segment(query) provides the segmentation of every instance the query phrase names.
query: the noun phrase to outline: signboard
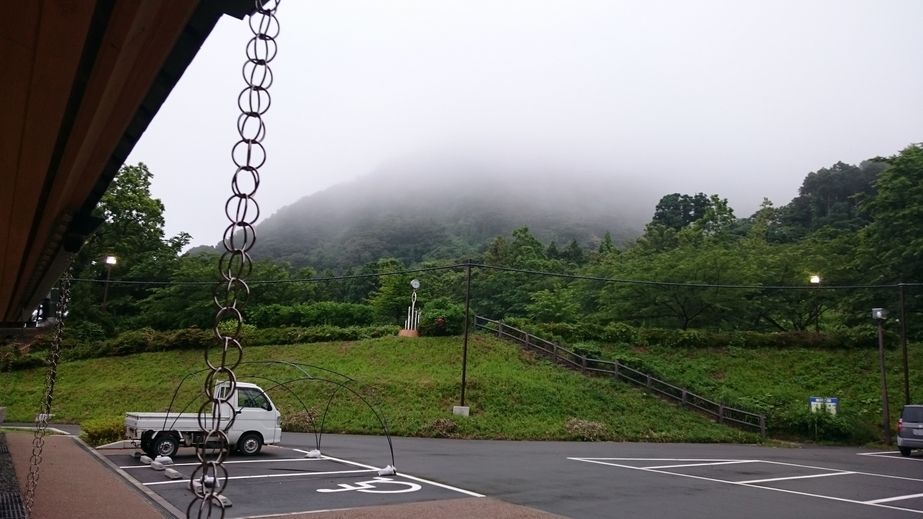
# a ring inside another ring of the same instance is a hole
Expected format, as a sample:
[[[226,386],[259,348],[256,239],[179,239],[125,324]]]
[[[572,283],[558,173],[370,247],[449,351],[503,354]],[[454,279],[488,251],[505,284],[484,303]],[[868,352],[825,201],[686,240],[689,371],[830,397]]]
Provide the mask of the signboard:
[[[830,397],[809,397],[809,404],[812,412],[817,412],[823,409],[828,413],[833,415],[837,415],[838,398]]]

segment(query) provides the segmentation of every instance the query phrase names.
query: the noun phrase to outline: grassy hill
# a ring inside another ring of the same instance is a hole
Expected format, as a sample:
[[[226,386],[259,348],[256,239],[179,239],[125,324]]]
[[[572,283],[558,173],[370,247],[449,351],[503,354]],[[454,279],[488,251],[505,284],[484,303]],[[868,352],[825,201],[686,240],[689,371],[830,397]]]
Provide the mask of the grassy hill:
[[[637,389],[606,379],[588,378],[524,354],[516,347],[477,333],[470,339],[466,401],[473,415],[466,419],[451,414],[460,396],[461,346],[460,338],[380,339],[353,342],[247,348],[246,360],[280,360],[317,365],[349,375],[370,385],[379,399],[393,434],[506,439],[593,439],[677,442],[757,442],[758,435],[719,425],[668,404]],[[201,352],[165,352],[71,362],[60,366],[54,404],[55,420],[73,422],[120,415],[126,411],[153,411],[166,409],[177,386],[185,375],[204,366]],[[344,390],[334,395],[326,431],[376,434],[382,431],[368,408]],[[35,415],[41,393],[44,369],[11,373],[8,421],[28,421]],[[324,410],[332,386],[305,381],[294,385],[297,396],[312,411]],[[285,380],[297,377],[287,366],[250,366],[239,370],[263,377],[253,380],[268,388],[270,379]],[[276,389],[270,395],[287,414],[304,409],[292,395]],[[323,377],[323,372],[314,369],[311,375]],[[183,402],[190,392],[181,390]]]
[[[758,435],[723,426],[659,400],[637,388],[605,378],[590,378],[553,365],[491,336],[473,333],[470,341],[466,401],[473,415],[466,419],[452,415],[452,406],[460,403],[461,345],[460,337],[403,339],[393,337],[361,341],[246,348],[246,361],[282,361],[316,366],[343,373],[369,385],[369,392],[357,387],[361,395],[380,402],[393,435],[509,439],[597,439],[635,441],[708,442],[757,442]],[[614,358],[710,398],[767,415],[770,434],[775,437],[868,444],[880,438],[881,415],[877,353],[871,350],[769,349],[694,349],[659,346],[600,345],[606,358]],[[119,416],[126,411],[165,411],[182,377],[203,367],[202,353],[185,351],[142,354],[72,362],[61,365],[54,403],[55,420],[70,422]],[[332,395],[325,431],[378,435],[383,430],[369,408],[347,390],[334,391],[337,386],[307,380],[291,384],[294,395],[277,388],[269,393],[289,417],[306,410],[319,417]],[[6,373],[0,387],[10,387],[0,404],[8,405],[8,421],[29,421],[37,411],[45,370]],[[304,376],[287,364],[249,364],[237,369],[242,378],[267,387]],[[900,350],[886,352],[892,421],[896,421],[904,397]],[[923,397],[923,345],[911,344],[909,350],[912,399],[917,402]],[[839,397],[840,409],[838,417],[818,416],[807,411],[809,396]],[[178,402],[185,405],[202,383],[193,378],[183,386]],[[337,378],[317,368],[304,368],[313,378]]]

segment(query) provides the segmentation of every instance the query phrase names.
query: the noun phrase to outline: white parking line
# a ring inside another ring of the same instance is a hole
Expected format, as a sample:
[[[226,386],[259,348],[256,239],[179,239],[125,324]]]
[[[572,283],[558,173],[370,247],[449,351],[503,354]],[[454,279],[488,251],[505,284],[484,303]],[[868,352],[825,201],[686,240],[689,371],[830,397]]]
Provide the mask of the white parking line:
[[[861,453],[857,453],[857,455],[862,456],[882,458],[891,459],[896,459],[910,461],[923,462],[923,458],[919,457],[906,457],[899,454],[901,453],[894,451],[881,451],[883,452]]]
[[[267,459],[251,460],[229,461],[224,461],[224,465],[237,464],[263,463],[286,462],[311,462],[322,461],[322,458],[296,458],[292,459]],[[149,465],[143,464],[142,465],[120,466],[121,469],[133,469],[150,468]],[[188,463],[175,463],[168,466],[199,466],[202,464],[198,462],[192,462]]]
[[[344,474],[366,474],[377,469],[365,469],[363,470],[333,471],[321,472],[306,472],[278,474],[239,476],[231,476],[226,479],[230,480],[262,479],[273,478],[300,477],[307,476],[337,475]],[[145,486],[176,484],[189,484],[189,479],[174,480],[144,483]]]
[[[485,495],[444,484],[413,476],[401,473],[397,474],[404,478],[425,483],[431,485],[457,492],[469,495],[473,497],[486,497]],[[326,456],[324,456],[328,459],[339,461],[343,463],[350,464],[355,466],[364,467],[375,470],[379,470],[371,466],[347,460]]]
[[[786,477],[763,479],[758,480],[738,481],[739,484],[756,484],[772,482],[805,479],[824,477],[844,475],[852,474],[856,474],[856,472],[848,471],[844,471],[840,472],[834,472],[822,474],[816,474]]]
[[[619,460],[615,458],[582,458],[570,457],[566,459],[589,463],[612,466],[634,470],[638,470],[653,473],[670,475],[694,479],[745,487],[829,500],[833,501],[863,505],[902,511],[918,514],[923,514],[923,510],[919,510],[887,505],[882,501],[878,500],[872,501],[862,501],[797,491],[767,486],[762,486],[745,482],[738,482],[688,474],[615,463],[611,463],[607,460]],[[787,463],[759,460],[760,462],[781,465],[832,471],[837,469],[817,467]],[[854,474],[918,481],[923,482],[923,480],[859,472],[854,472]],[[659,458],[648,458],[646,459],[634,459],[629,461],[657,461]]]
[[[923,497],[923,492],[918,494],[906,495],[869,501],[866,501],[866,503],[871,504],[875,504],[889,502],[918,498]]]
[[[654,470],[655,469],[680,468],[688,467],[692,467],[711,466],[735,464],[750,463],[756,463],[760,460],[736,460],[734,461],[727,461],[704,463],[683,464],[675,465],[665,465],[661,466],[645,467],[645,468]]]

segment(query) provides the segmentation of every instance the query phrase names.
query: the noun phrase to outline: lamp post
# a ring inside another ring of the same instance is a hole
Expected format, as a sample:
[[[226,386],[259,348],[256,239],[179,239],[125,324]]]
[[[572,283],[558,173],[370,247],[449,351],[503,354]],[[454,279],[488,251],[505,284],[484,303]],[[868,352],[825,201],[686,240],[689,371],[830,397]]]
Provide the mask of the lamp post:
[[[817,301],[818,295],[815,290],[814,298],[815,300],[815,333],[819,332],[819,327],[820,307]],[[819,287],[821,282],[820,276],[815,274],[810,277],[810,281],[815,287]]]
[[[117,258],[111,255],[106,257],[105,262],[107,266],[107,276],[105,285],[104,290],[104,295],[103,300],[101,306],[101,310],[105,313],[106,309],[109,282],[110,280],[112,267],[117,264]]]
[[[878,329],[879,351],[880,370],[883,430],[884,438],[887,445],[891,446],[890,423],[888,398],[886,381],[885,362],[883,328],[883,323],[887,314],[886,310],[882,308],[872,308],[872,317],[877,323]]]

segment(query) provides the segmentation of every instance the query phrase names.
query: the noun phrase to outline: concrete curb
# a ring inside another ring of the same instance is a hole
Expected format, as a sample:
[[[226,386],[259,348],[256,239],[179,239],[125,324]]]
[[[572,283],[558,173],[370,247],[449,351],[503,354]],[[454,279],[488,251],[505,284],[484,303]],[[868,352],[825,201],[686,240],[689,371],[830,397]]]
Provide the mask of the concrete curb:
[[[89,453],[100,463],[119,476],[123,483],[134,490],[148,500],[153,507],[163,516],[171,519],[176,518],[178,519],[186,516],[185,512],[181,511],[157,494],[138,482],[122,469],[115,464],[105,456],[101,454],[81,440],[77,436],[72,436],[73,440],[84,450]]]
[[[17,430],[26,430],[33,431],[36,429],[33,425],[32,427],[26,426],[16,426],[4,425],[0,424],[0,428],[6,429]],[[66,431],[52,427],[47,427],[45,432],[51,432],[55,434],[67,436],[74,436]]]
[[[122,440],[103,445],[97,446],[95,450],[118,449],[126,449],[139,448],[138,445],[131,440]]]

